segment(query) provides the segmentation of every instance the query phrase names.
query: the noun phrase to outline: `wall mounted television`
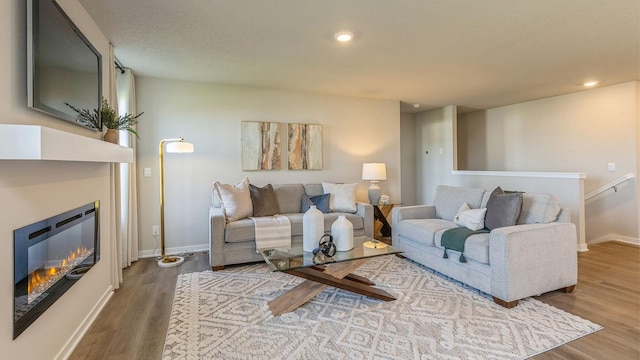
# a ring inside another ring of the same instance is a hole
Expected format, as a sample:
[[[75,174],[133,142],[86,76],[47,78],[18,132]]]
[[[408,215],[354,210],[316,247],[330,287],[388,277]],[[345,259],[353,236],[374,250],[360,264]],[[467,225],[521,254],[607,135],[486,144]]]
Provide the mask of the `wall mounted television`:
[[[27,56],[28,106],[34,109],[64,120],[83,126],[76,119],[77,114],[65,102],[79,109],[100,109],[102,94],[102,75],[101,55],[71,20],[55,0],[27,0]],[[90,127],[93,130],[102,130]]]

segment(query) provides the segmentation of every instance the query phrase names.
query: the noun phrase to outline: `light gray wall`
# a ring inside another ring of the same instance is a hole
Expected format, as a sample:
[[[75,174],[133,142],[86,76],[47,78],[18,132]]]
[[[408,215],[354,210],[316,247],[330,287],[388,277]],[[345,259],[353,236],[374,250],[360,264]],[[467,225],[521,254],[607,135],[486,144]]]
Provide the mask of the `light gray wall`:
[[[401,113],[400,116],[401,127],[400,132],[401,142],[400,146],[401,158],[401,184],[402,194],[401,203],[406,206],[411,205],[415,205],[417,200],[416,193],[416,157],[415,128],[415,118],[414,114],[405,113]]]
[[[138,77],[136,81],[137,110],[145,112],[138,127],[141,138],[138,142],[138,173],[140,256],[147,256],[159,246],[151,234],[151,226],[159,224],[158,144],[161,139],[182,136],[196,147],[193,154],[165,154],[165,217],[166,245],[169,252],[181,249],[208,249],[208,210],[211,203],[212,182],[237,183],[245,176],[258,185],[273,183],[310,183],[331,182],[358,183],[357,199],[366,202],[369,182],[361,180],[362,162],[386,162],[388,181],[380,181],[382,193],[390,195],[392,202],[401,200],[400,168],[400,117],[399,102],[322,95],[248,87],[177,81]],[[241,166],[241,121],[266,121],[288,123],[310,123],[323,125],[323,170],[242,171]],[[152,177],[142,177],[144,167],[152,168]]]
[[[473,170],[543,171],[587,173],[585,192],[589,192],[629,173],[637,175],[638,120],[637,109],[638,104],[637,81],[615,85],[482,111],[458,115],[458,141],[467,146],[458,154],[460,169]],[[617,193],[613,191],[586,204],[586,232],[587,242],[597,241],[612,234],[638,239],[637,187],[631,182],[620,187]],[[609,173],[607,163],[615,163],[617,171]]]

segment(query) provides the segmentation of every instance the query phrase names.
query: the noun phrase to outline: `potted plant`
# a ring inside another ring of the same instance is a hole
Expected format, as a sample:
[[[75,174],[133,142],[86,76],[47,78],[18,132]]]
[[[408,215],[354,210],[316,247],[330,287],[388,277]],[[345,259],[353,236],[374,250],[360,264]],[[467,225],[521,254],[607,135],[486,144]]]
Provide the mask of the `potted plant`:
[[[101,118],[102,122],[102,127],[107,129],[103,140],[117,144],[118,142],[118,130],[125,130],[139,138],[139,136],[134,127],[138,124],[138,119],[144,112],[134,115],[128,113],[122,116],[119,116],[114,109],[110,107],[107,100],[103,96],[101,110],[93,109],[93,111],[86,109],[79,109],[67,103],[64,103],[77,113],[78,113],[77,120],[80,123],[98,130],[102,130],[99,125]]]

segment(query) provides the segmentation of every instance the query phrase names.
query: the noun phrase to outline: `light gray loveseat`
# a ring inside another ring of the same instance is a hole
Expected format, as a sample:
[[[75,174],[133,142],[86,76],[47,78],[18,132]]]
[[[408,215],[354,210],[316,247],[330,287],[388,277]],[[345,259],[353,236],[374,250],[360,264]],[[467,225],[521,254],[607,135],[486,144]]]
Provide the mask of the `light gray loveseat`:
[[[209,214],[209,228],[210,246],[209,250],[210,264],[213,270],[221,270],[226,265],[263,261],[262,257],[256,251],[254,222],[249,218],[228,222],[220,205],[215,200],[215,195]],[[322,184],[274,184],[273,186],[281,214],[289,218],[291,225],[292,244],[302,243],[302,220],[304,215],[301,211],[301,201],[304,194],[311,196],[321,195],[324,193]],[[354,236],[364,236],[373,237],[373,227],[374,217],[372,204],[356,202],[356,213],[348,213],[332,212],[323,214],[325,219],[324,223],[325,233],[330,232],[332,223],[341,215],[345,216],[353,224]]]
[[[555,290],[572,291],[577,281],[577,241],[575,225],[569,221],[570,214],[568,209],[562,209],[554,197],[548,194],[523,193],[521,210],[516,225],[495,228],[488,233],[475,234],[468,237],[464,246],[464,252],[467,262],[460,262],[459,253],[448,248],[448,258],[443,258],[444,249],[441,245],[442,235],[446,229],[458,227],[453,221],[463,203],[467,203],[471,209],[486,208],[492,191],[479,189],[439,185],[436,191],[433,205],[397,207],[392,210],[392,232],[393,246],[403,251],[403,256],[491,295],[496,303],[509,308],[517,305],[517,300]]]

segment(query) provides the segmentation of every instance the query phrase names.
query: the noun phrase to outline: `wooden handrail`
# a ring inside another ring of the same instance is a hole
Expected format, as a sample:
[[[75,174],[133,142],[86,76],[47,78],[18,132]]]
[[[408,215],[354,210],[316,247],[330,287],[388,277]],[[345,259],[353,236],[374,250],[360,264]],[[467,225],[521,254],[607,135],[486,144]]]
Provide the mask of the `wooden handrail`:
[[[625,182],[634,178],[635,176],[631,173],[630,173],[626,175],[613,181],[598,188],[585,195],[585,200],[587,200],[596,196],[610,189],[614,189],[614,191],[617,191],[617,186]]]

